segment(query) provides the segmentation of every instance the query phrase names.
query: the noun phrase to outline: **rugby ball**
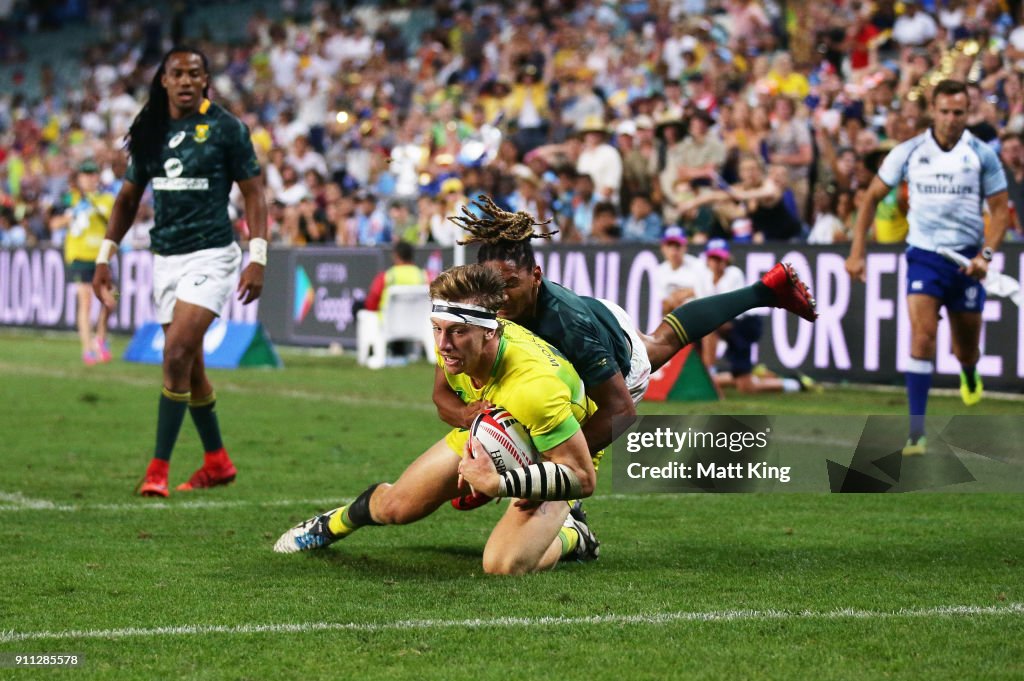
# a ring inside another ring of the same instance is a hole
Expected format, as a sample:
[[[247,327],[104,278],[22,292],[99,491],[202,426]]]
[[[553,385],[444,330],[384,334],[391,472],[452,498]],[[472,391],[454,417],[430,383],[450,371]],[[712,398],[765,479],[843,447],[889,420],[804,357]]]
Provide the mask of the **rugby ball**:
[[[476,416],[470,427],[470,435],[479,442],[483,449],[488,452],[499,474],[536,463],[539,459],[539,455],[534,446],[527,429],[506,410],[493,405]]]

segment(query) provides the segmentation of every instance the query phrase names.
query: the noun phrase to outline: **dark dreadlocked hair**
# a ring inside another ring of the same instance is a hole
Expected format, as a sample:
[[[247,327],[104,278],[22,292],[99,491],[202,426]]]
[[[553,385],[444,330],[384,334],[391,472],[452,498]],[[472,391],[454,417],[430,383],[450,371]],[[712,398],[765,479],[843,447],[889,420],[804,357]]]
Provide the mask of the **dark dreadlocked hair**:
[[[208,59],[199,49],[186,46],[176,46],[165,53],[151,82],[148,100],[133,121],[125,138],[125,145],[134,164],[140,167],[159,162],[161,150],[168,129],[170,116],[168,94],[160,81],[166,70],[167,62],[171,55],[181,53],[194,54],[200,57],[205,71],[209,73]],[[202,96],[206,97],[208,93],[208,86],[203,89]]]
[[[477,262],[482,263],[494,260],[511,261],[520,269],[531,269],[536,266],[536,258],[530,242],[533,239],[550,239],[557,231],[539,234],[534,232],[535,227],[549,224],[551,219],[539,223],[528,213],[524,211],[511,212],[500,209],[489,196],[481,194],[471,204],[482,214],[478,217],[466,205],[461,208],[462,216],[450,216],[450,220],[469,233],[469,237],[459,244],[481,243],[481,246],[477,254]]]

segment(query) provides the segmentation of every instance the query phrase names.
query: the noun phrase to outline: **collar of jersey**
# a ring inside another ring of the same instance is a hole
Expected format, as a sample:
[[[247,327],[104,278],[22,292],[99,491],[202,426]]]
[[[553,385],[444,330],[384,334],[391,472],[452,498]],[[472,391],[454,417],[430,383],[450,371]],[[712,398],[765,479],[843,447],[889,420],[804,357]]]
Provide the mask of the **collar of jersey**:
[[[503,332],[499,340],[499,346],[497,354],[491,370],[491,378],[496,377],[498,368],[500,364],[507,346],[507,340]]]
[[[176,119],[178,123],[187,126],[193,117],[206,115],[211,107],[212,103],[208,98],[204,98],[197,110],[184,118]]]

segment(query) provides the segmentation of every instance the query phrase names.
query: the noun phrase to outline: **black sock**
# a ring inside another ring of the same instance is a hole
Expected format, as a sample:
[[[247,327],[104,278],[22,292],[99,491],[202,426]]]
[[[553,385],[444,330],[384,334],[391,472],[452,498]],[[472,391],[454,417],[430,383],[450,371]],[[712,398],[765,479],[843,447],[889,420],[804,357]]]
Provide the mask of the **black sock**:
[[[205,398],[189,403],[189,411],[203,445],[205,452],[210,453],[217,452],[223,448],[223,444],[217,416],[215,411],[216,397],[212,392]]]
[[[166,461],[170,460],[188,405],[190,393],[175,393],[164,388],[159,401],[157,431],[154,458]]]
[[[370,513],[369,503],[374,490],[382,483],[375,483],[368,488],[362,493],[350,504],[346,508],[346,514],[348,519],[354,527],[359,527],[369,525],[380,525],[381,523],[374,521]]]
[[[756,282],[752,285],[730,292],[692,300],[670,312],[664,319],[676,333],[683,345],[696,341],[744,312],[757,307],[771,307],[775,302],[775,295],[770,288],[761,282]]]
[[[961,365],[961,369],[965,377],[968,389],[973,392],[976,388],[976,365]]]

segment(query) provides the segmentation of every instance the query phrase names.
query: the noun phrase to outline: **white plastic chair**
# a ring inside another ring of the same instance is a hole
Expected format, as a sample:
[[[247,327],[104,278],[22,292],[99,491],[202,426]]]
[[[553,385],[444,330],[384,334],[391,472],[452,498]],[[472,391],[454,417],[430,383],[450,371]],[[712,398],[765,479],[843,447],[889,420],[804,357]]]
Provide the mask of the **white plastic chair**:
[[[387,345],[394,341],[415,342],[421,344],[428,359],[432,359],[434,346],[432,329],[430,321],[431,304],[428,285],[389,286],[386,308],[381,315],[376,312],[361,310],[357,316],[357,362],[372,369],[382,368],[388,365]]]

